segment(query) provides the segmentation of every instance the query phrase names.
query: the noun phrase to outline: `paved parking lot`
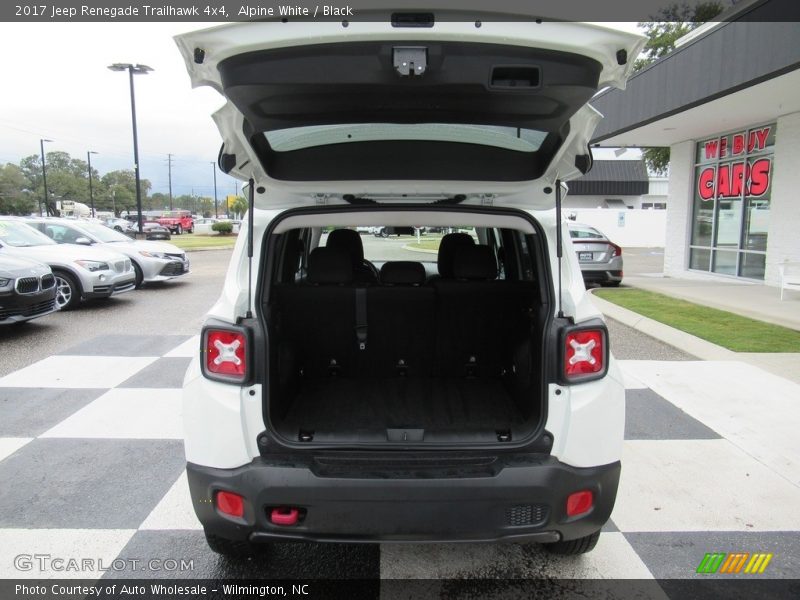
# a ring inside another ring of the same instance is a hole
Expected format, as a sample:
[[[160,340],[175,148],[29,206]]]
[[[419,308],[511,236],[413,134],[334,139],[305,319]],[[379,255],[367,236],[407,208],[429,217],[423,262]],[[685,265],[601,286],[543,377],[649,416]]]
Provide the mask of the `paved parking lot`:
[[[739,362],[701,362],[617,323],[611,323],[612,344],[625,372],[628,400],[623,473],[616,508],[594,552],[582,557],[553,557],[535,546],[465,544],[407,545],[277,544],[265,558],[234,564],[209,552],[189,503],[182,450],[180,385],[187,363],[196,350],[199,319],[217,295],[229,252],[193,253],[193,273],[188,280],[132,293],[105,304],[51,317],[11,332],[0,341],[0,578],[86,576],[309,578],[516,578],[520,577],[613,578],[690,578],[706,552],[773,552],[767,573],[772,577],[800,578],[800,473],[800,450],[797,446],[799,385]],[[20,553],[102,558],[107,566],[116,558],[193,560],[192,571],[63,572],[15,569],[14,557]],[[29,346],[22,358],[16,353],[20,345]]]

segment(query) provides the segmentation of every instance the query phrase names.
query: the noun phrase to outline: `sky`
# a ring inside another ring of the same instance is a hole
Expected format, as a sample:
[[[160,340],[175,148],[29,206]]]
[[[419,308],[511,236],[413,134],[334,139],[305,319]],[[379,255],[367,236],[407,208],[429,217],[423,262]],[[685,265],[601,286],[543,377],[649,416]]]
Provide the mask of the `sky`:
[[[168,154],[173,154],[173,195],[190,194],[213,196],[213,163],[217,158],[221,139],[210,115],[225,102],[220,95],[209,88],[192,89],[182,59],[172,38],[176,34],[214,25],[202,23],[0,23],[0,54],[3,58],[3,92],[0,96],[0,162],[18,162],[22,157],[39,153],[39,138],[53,139],[52,143],[45,144],[45,152],[66,151],[73,157],[85,160],[87,151],[93,150],[92,164],[101,174],[115,169],[132,169],[134,165],[128,73],[109,71],[106,66],[116,62],[144,63],[155,70],[150,74],[135,76],[135,87],[141,176],[152,181],[152,192],[168,192]],[[235,180],[217,171],[217,187],[220,197],[235,192]]]
[[[135,85],[141,176],[152,182],[151,192],[168,192],[168,154],[173,154],[172,178],[174,195],[191,194],[214,196],[213,167],[222,141],[210,115],[224,103],[223,97],[209,88],[192,89],[183,61],[171,36],[184,32],[209,27],[212,23],[45,23],[0,23],[0,54],[3,58],[3,92],[0,96],[0,163],[20,161],[23,157],[39,153],[39,138],[54,140],[45,145],[45,152],[65,151],[75,158],[86,159],[86,151],[93,150],[92,164],[101,174],[113,170],[134,168],[128,74],[108,70],[106,66],[118,62],[146,64],[155,70],[150,74],[135,76]],[[237,181],[217,171],[217,192],[220,197],[236,192]],[[595,158],[636,158],[638,151],[629,151],[617,157],[609,149],[596,152]],[[635,23],[615,24],[635,31]]]

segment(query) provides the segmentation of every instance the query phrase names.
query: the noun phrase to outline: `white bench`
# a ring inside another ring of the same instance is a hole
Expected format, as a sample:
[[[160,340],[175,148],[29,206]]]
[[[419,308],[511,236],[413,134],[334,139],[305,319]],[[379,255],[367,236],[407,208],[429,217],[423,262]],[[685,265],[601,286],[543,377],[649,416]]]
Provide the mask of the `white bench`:
[[[779,265],[779,271],[781,282],[781,300],[784,300],[785,290],[793,290],[800,291],[800,262],[791,262],[785,261]]]

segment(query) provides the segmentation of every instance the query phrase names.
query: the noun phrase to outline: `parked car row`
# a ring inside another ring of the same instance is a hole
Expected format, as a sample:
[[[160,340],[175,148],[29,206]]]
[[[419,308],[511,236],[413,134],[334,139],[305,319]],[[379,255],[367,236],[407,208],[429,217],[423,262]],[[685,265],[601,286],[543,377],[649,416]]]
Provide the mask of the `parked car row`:
[[[109,227],[94,222],[60,218],[30,218],[0,217],[0,324],[26,321],[55,311],[72,309],[82,301],[97,298],[107,298],[139,288],[145,283],[168,280],[188,274],[191,265],[184,251],[170,244],[148,241],[136,241]]]

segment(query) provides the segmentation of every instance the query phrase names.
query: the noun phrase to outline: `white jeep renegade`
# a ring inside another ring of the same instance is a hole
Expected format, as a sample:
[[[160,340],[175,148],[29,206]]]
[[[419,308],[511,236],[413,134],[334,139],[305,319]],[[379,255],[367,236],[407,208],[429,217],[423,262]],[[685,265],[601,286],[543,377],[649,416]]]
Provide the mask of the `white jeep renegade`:
[[[193,86],[211,85],[228,100],[214,116],[223,138],[219,168],[248,183],[251,210],[237,242],[220,299],[209,312],[198,353],[184,383],[185,449],[193,505],[212,549],[227,555],[249,555],[273,540],[358,542],[427,541],[506,541],[543,543],[554,552],[574,554],[592,550],[611,512],[618,485],[624,425],[624,386],[610,351],[607,329],[584,289],[580,268],[559,217],[563,184],[591,168],[590,137],[600,116],[588,103],[600,88],[623,85],[642,43],[641,37],[600,26],[565,22],[457,21],[445,14],[393,14],[365,22],[254,22],[233,24],[177,37]],[[360,236],[356,229],[387,228],[393,237]]]

